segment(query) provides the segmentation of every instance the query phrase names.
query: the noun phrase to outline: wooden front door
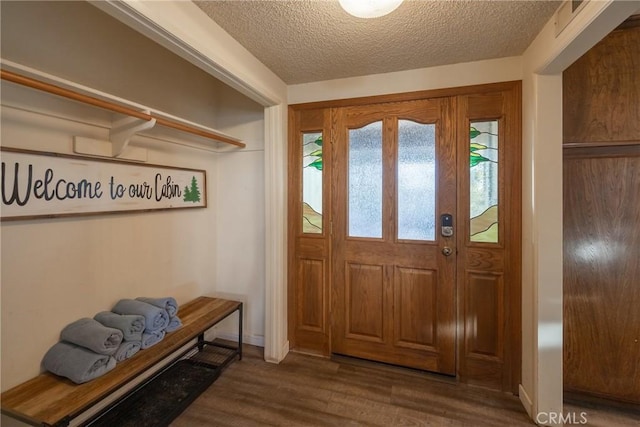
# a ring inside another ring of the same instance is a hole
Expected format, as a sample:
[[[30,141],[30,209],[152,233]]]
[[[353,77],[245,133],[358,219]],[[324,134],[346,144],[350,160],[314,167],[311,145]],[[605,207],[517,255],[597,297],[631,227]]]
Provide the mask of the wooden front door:
[[[334,134],[333,257],[331,348],[333,352],[448,374],[455,374],[455,288],[456,248],[454,235],[442,236],[441,219],[444,214],[453,222],[456,210],[456,178],[455,133],[450,99],[433,99],[336,109]]]
[[[341,354],[453,375],[461,381],[512,392],[518,391],[520,368],[521,185],[520,120],[520,82],[509,82],[424,93],[415,93],[297,105],[289,107],[289,264],[288,311],[290,346],[293,350],[324,355]],[[451,222],[453,235],[443,235],[443,216]]]

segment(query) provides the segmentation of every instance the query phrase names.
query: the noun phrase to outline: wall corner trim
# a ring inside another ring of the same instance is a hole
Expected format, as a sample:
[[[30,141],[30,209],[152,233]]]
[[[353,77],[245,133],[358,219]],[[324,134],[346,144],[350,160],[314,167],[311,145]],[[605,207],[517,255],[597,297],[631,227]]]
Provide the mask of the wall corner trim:
[[[265,253],[265,265],[266,269],[265,288],[265,341],[264,360],[271,362],[278,363],[283,360],[289,350],[287,335],[287,240],[286,235],[287,231],[286,142],[286,116],[287,105],[282,104],[265,108]]]
[[[265,361],[269,363],[279,364],[289,352],[290,350],[289,345],[289,341],[286,341],[280,350],[280,355],[283,357],[267,357],[265,354]]]

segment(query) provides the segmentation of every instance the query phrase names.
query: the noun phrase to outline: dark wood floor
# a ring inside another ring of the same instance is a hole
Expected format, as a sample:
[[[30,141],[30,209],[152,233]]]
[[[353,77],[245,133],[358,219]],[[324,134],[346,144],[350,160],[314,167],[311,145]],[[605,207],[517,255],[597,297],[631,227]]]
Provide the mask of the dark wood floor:
[[[243,361],[235,362],[226,369],[218,380],[172,423],[173,427],[221,426],[342,426],[351,425],[386,426],[535,426],[529,419],[518,398],[511,395],[453,383],[448,378],[420,372],[339,358],[331,360],[291,352],[279,365],[263,362],[262,348],[246,345]],[[564,410],[586,411],[589,426],[639,426],[638,420],[632,414],[572,406]]]

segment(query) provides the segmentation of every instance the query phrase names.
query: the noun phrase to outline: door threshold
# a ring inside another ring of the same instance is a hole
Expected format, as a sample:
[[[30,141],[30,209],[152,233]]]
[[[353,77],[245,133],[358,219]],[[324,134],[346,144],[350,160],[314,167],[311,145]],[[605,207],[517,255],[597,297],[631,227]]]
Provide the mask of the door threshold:
[[[449,375],[398,365],[350,356],[334,353],[332,353],[329,359],[335,362],[346,365],[350,365],[359,368],[371,369],[426,379],[451,384],[460,384],[456,376]]]

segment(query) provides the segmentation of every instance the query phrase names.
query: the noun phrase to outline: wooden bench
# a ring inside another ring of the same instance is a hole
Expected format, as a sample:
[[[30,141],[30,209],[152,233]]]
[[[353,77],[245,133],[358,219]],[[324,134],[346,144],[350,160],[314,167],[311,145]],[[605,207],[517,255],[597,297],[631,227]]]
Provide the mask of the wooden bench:
[[[219,322],[237,311],[239,319],[239,340],[237,348],[233,348],[233,359],[242,357],[242,302],[205,297],[200,297],[179,307],[179,316],[183,324],[182,328],[167,334],[161,342],[148,349],[139,351],[136,355],[118,364],[115,368],[104,375],[86,383],[78,385],[65,378],[46,372],[6,391],[0,395],[2,413],[32,425],[55,426],[68,425],[70,421],[134,380],[147,371],[155,367],[196,339],[198,340],[179,356],[168,362],[167,367],[195,348],[202,349],[205,344],[212,344],[204,341],[204,333]]]

